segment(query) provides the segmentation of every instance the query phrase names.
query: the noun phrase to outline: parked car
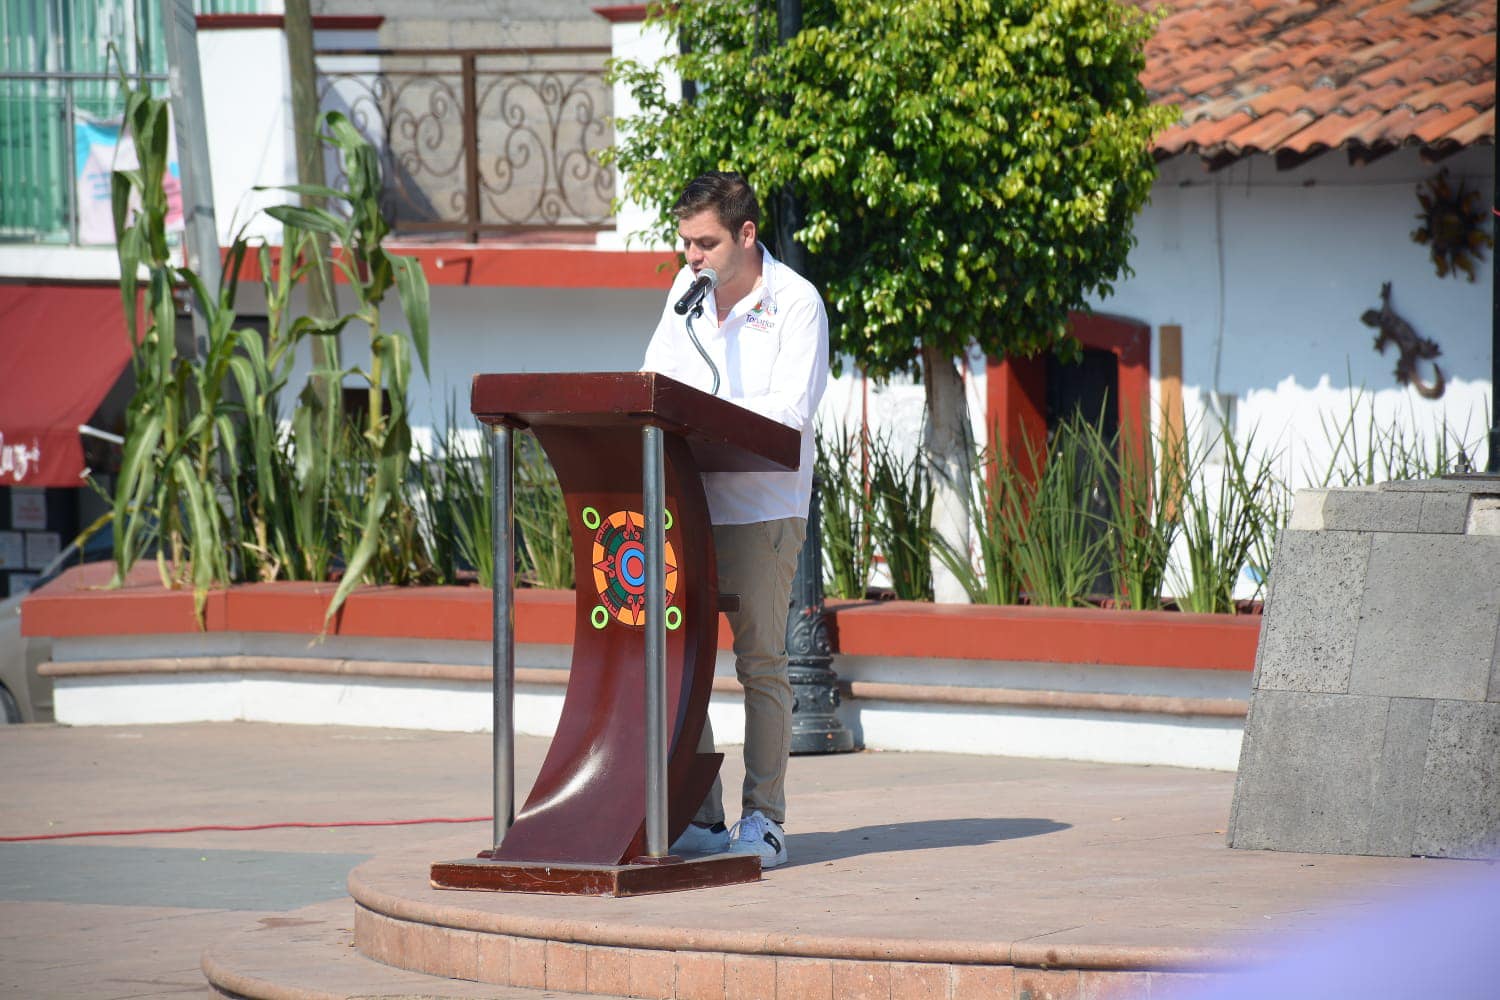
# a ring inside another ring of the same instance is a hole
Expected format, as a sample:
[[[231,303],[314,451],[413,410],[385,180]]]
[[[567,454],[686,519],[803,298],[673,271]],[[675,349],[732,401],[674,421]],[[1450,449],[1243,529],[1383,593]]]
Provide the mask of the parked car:
[[[51,645],[47,639],[29,639],[20,633],[22,594],[0,601],[0,721],[6,724],[53,721],[51,681],[37,673],[38,666],[50,659]]]
[[[52,682],[38,673],[38,667],[51,659],[51,641],[44,638],[28,638],[21,634],[23,592],[0,601],[0,723],[53,722]],[[41,571],[36,587],[40,587],[55,578],[68,568],[81,562],[93,562],[112,558],[112,533],[105,531],[94,534],[81,547],[75,542],[69,545]]]

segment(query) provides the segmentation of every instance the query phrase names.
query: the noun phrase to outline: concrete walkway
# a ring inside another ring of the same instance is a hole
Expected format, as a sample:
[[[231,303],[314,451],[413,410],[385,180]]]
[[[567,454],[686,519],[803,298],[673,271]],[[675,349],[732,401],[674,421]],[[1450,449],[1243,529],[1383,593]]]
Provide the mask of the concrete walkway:
[[[789,865],[752,886],[634,900],[580,900],[445,893],[516,926],[572,921],[655,933],[664,927],[894,943],[909,950],[1031,945],[1062,949],[1160,949],[1167,960],[1197,953],[1223,957],[1282,947],[1264,936],[1339,922],[1389,892],[1469,875],[1468,863],[1228,851],[1223,841],[1234,775],[1173,769],[926,754],[867,753],[793,759],[790,781]],[[469,854],[487,844],[489,823],[142,834],[0,844],[0,995],[123,998],[210,996],[199,963],[204,949],[233,933],[285,924],[300,909],[344,900],[349,871],[370,858],[371,877],[424,883],[424,862]],[[489,736],[231,723],[118,728],[0,727],[0,837],[223,825],[477,817],[489,813]],[[522,789],[539,765],[545,742],[522,739],[517,748]],[[731,749],[725,786],[739,787],[737,751]]]

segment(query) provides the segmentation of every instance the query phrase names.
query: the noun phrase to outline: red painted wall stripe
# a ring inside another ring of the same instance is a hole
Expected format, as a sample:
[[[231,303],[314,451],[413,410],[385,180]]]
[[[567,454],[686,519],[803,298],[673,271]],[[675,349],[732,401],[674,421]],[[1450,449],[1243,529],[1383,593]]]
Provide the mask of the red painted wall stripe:
[[[468,245],[427,245],[417,246],[388,243],[387,248],[391,253],[417,258],[431,286],[632,289],[668,290],[679,266],[675,252],[601,250],[589,248],[495,247]],[[243,281],[260,281],[260,267],[256,255],[247,255],[240,274]],[[344,283],[343,275],[335,269],[336,282]],[[272,248],[275,259],[280,260],[280,247]],[[336,258],[342,250],[334,248]]]

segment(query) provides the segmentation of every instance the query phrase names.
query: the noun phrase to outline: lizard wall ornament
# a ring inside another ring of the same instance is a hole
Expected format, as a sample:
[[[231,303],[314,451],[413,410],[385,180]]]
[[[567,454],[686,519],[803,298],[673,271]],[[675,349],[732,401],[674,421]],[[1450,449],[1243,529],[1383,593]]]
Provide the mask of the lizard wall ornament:
[[[1383,355],[1388,345],[1395,344],[1399,353],[1394,374],[1399,385],[1412,385],[1423,398],[1438,399],[1445,393],[1446,379],[1444,373],[1435,360],[1442,352],[1436,341],[1419,336],[1408,321],[1395,312],[1390,305],[1391,282],[1384,282],[1381,288],[1381,308],[1365,310],[1360,319],[1366,325],[1380,330],[1374,341],[1374,348]],[[1417,373],[1418,361],[1432,361],[1433,380],[1425,383]]]

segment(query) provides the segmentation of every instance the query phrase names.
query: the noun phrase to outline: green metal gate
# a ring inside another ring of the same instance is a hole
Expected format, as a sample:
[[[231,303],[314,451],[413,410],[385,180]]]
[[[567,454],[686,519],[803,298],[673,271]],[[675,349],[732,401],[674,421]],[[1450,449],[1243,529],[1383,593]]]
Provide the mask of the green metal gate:
[[[165,91],[166,61],[162,36],[161,0],[0,0],[0,241],[76,243],[75,176],[75,125],[91,119],[117,119],[122,108],[118,74],[122,66],[130,76],[146,75],[158,91]],[[257,13],[263,0],[198,0],[197,9],[205,13]]]

